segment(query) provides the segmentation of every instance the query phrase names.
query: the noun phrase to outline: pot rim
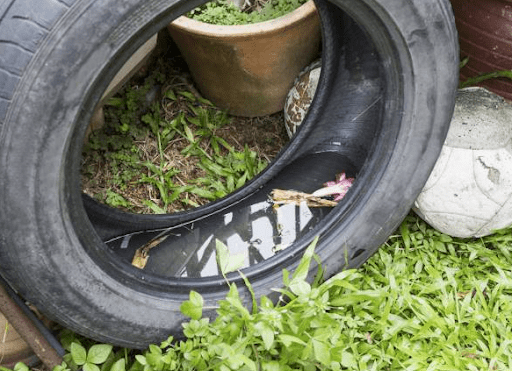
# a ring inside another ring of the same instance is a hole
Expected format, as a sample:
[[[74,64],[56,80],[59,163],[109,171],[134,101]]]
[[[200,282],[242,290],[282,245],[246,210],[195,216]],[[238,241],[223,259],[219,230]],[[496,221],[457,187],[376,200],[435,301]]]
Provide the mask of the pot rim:
[[[273,33],[274,32],[280,32],[295,23],[303,19],[316,15],[316,7],[313,0],[309,0],[293,11],[283,16],[270,20],[251,24],[241,25],[216,25],[198,21],[183,15],[174,20],[169,26],[175,28],[192,33],[204,36],[217,37],[223,37],[227,36],[234,37],[246,37],[249,35]]]

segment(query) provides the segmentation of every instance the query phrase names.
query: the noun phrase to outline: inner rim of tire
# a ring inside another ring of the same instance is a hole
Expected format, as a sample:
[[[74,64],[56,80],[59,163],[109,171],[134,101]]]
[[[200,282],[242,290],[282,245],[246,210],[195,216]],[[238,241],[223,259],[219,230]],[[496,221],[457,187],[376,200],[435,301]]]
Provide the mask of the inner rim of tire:
[[[319,4],[323,9],[322,15],[345,20],[344,25],[323,27],[324,44],[322,74],[317,93],[306,118],[297,134],[291,142],[265,171],[241,189],[223,199],[191,211],[168,215],[136,215],[113,210],[84,196],[84,219],[76,223],[82,231],[84,222],[96,231],[91,235],[81,234],[84,246],[94,260],[112,275],[140,284],[163,288],[178,285],[183,289],[196,284],[215,285],[222,281],[216,266],[214,248],[216,239],[224,240],[233,254],[247,253],[246,273],[249,277],[273,270],[280,270],[283,262],[295,260],[315,236],[327,233],[329,229],[349,218],[349,210],[365,197],[360,193],[365,183],[373,180],[380,171],[379,167],[390,156],[389,149],[394,147],[398,129],[390,126],[391,120],[400,121],[400,104],[402,100],[399,75],[400,63],[398,56],[384,67],[380,61],[380,54],[387,49],[393,49],[386,29],[375,13],[363,6],[350,9],[345,1],[339,8],[329,4]],[[311,192],[324,182],[332,179],[335,174],[344,171],[350,176],[357,176],[356,182],[341,204],[334,209],[313,209],[301,207],[282,208],[283,215],[278,216],[268,201],[268,193],[274,188],[285,188]],[[353,112],[353,119],[375,122],[367,130],[368,134],[345,138],[348,129],[324,112],[337,109],[329,96],[340,89],[356,89],[371,80],[370,94],[361,97],[359,112]],[[145,269],[141,271],[130,264],[135,250],[152,239],[166,235],[165,240],[154,249]],[[359,79],[350,65],[362,50],[365,57],[372,56],[358,67],[369,78]],[[341,41],[333,36],[342,30],[355,37]],[[287,233],[295,234],[274,238],[285,220]],[[144,40],[151,36],[151,29],[139,37]],[[125,51],[120,60],[128,59],[130,51]],[[372,28],[366,28],[370,18],[375,21]],[[362,37],[367,48],[360,48]],[[78,183],[75,178],[70,184]]]

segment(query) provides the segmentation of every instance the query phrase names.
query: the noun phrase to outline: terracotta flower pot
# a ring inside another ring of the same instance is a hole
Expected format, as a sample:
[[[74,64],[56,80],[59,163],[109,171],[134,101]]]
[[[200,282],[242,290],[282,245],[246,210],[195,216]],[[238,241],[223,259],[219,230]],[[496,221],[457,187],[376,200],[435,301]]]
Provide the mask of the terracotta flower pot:
[[[512,69],[512,1],[502,0],[451,0],[456,20],[456,24],[459,35],[461,58],[469,57],[469,61],[460,73],[461,81],[480,74],[500,70]],[[478,84],[512,101],[512,80],[500,78],[486,81]]]
[[[93,115],[85,136],[85,141],[87,141],[91,132],[100,128],[104,125],[104,114],[103,107],[108,100],[117,93],[128,80],[141,68],[147,63],[157,43],[157,35],[154,35],[135,52],[123,66],[114,77],[103,94],[102,98],[95,108]]]
[[[294,11],[277,19],[249,25],[223,26],[213,25],[193,20],[184,16],[180,17],[167,27],[181,52],[201,93],[215,104],[233,114],[250,117],[274,113],[283,109],[285,98],[295,79],[301,70],[318,56],[321,38],[319,20],[313,1],[309,1]]]

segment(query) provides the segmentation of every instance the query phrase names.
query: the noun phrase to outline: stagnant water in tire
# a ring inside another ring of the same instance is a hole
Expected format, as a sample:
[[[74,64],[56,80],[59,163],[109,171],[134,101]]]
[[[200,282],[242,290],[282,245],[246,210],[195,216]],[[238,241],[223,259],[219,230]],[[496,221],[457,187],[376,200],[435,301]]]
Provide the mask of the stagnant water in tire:
[[[189,277],[200,277],[211,276],[220,274],[216,260],[215,252],[217,239],[222,240],[228,248],[231,255],[245,254],[245,267],[251,266],[261,262],[273,256],[280,251],[285,249],[307,232],[313,229],[323,217],[322,212],[313,210],[304,204],[298,207],[288,204],[274,210],[271,201],[263,201],[243,206],[234,211],[227,212],[214,217],[221,222],[201,223],[190,223],[164,231],[150,231],[122,236],[106,241],[107,245],[123,258],[130,262],[133,258],[134,250],[143,246],[152,240],[158,241],[162,238],[161,242],[150,250],[145,272],[162,276]]]
[[[329,181],[334,171],[353,174],[354,167],[341,155],[331,152],[324,152],[298,160],[283,171],[283,175],[271,181],[259,192],[224,210],[204,217],[196,221],[161,230],[149,230],[115,237],[104,242],[126,262],[131,262],[137,249],[154,244],[148,251],[148,258],[143,272],[162,277],[202,277],[220,275],[215,255],[216,241],[220,240],[227,245],[230,255],[244,255],[244,268],[253,266],[285,250],[295,242],[321,224],[332,208],[326,207],[310,207],[304,202],[299,205],[287,204],[277,207],[268,197],[274,188],[297,189],[309,193],[324,182]]]

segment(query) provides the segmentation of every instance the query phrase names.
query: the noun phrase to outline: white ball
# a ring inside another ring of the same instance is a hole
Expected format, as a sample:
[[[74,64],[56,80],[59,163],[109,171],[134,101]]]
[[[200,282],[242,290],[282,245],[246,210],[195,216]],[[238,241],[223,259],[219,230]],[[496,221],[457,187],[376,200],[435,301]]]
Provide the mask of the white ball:
[[[418,215],[437,230],[455,237],[479,237],[491,234],[496,230],[512,225],[512,105],[499,96],[482,88],[467,88],[459,91],[453,116],[448,135],[439,158],[425,186],[416,201],[414,209]]]

